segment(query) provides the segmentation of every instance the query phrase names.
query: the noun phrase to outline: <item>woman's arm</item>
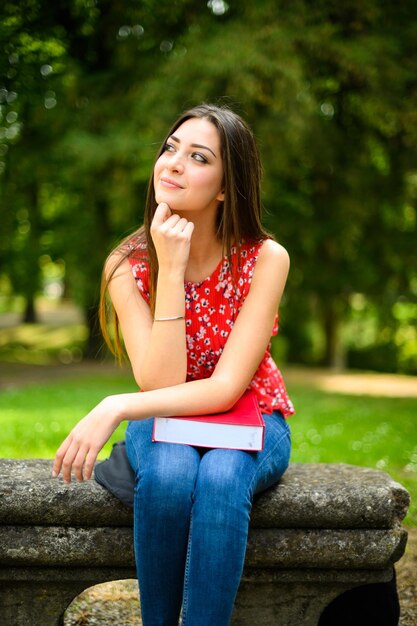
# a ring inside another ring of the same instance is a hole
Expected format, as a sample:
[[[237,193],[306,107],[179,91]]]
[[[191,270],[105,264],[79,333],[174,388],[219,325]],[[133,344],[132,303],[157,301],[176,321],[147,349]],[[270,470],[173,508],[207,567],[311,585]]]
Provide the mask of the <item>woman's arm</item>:
[[[126,349],[136,382],[142,390],[147,390],[174,385],[184,382],[186,378],[186,351],[185,324],[184,319],[166,322],[154,322],[148,305],[141,295],[133,277],[129,260],[124,260],[109,283],[109,293],[118,316]],[[157,305],[162,300],[165,304],[166,314],[157,312],[163,308],[157,307],[155,313],[156,317],[183,315],[184,307],[184,283],[167,275],[158,278],[157,297]]]
[[[129,261],[126,259],[117,269],[109,283],[109,292],[119,319],[126,348],[135,378],[142,390],[150,390],[179,384],[186,381],[187,361],[185,323],[184,319],[156,322],[152,318],[149,307],[140,294],[133,277]],[[155,318],[184,316],[185,309],[184,276],[189,254],[189,247],[194,225],[177,215],[173,215],[166,204],[160,204],[156,212],[152,223],[151,232],[158,255],[159,268],[156,295]],[[119,258],[116,252],[106,263],[106,276],[110,275]]]
[[[154,390],[140,394],[140,398],[135,394],[125,394],[120,397],[120,420],[142,419],[154,415],[194,415],[227,410],[238,400],[250,383],[261,361],[270,340],[271,332],[284,288],[289,269],[289,256],[284,248],[272,240],[266,240],[261,248],[249,292],[234,325],[214,372],[210,378],[189,382],[172,387]]]
[[[64,480],[70,481],[72,466],[78,480],[90,477],[97,454],[117,426],[124,420],[142,419],[156,415],[197,415],[228,410],[245,391],[258,367],[270,338],[271,331],[289,270],[289,258],[287,252],[278,243],[268,240],[262,246],[253,276],[251,287],[214,372],[210,378],[140,393],[133,393],[107,397],[88,414],[71,432],[58,451],[54,462],[54,472],[57,476],[62,468]]]

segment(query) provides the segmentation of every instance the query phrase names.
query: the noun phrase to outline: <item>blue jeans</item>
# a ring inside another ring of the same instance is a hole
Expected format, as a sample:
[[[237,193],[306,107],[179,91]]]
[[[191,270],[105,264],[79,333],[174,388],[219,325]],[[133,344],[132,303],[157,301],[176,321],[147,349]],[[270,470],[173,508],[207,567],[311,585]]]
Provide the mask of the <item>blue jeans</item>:
[[[280,413],[264,416],[266,428],[263,452],[253,453],[236,450],[198,448],[180,444],[152,443],[153,418],[130,422],[126,432],[126,447],[129,461],[136,474],[136,483],[134,501],[134,544],[141,603],[143,626],[177,626],[181,609],[183,626],[227,626],[230,622],[244,563],[251,507],[254,495],[277,482],[288,466],[291,446],[289,426]]]

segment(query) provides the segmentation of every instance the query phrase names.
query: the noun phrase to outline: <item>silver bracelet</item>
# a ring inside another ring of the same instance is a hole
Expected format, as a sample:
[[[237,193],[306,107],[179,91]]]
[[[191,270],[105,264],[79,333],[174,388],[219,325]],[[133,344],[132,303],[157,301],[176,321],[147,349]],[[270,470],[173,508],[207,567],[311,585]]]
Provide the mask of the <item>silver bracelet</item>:
[[[172,321],[177,320],[184,319],[184,315],[179,315],[181,316],[166,317],[158,318],[154,318],[154,321],[157,322],[168,321]]]

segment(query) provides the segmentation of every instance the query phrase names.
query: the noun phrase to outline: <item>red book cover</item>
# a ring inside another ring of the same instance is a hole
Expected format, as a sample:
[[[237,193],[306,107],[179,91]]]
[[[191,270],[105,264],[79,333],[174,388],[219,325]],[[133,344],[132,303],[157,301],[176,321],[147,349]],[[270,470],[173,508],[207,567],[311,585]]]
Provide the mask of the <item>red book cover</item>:
[[[265,427],[261,412],[254,392],[250,390],[245,392],[235,405],[229,411],[214,414],[198,416],[182,416],[154,417],[153,441],[187,444],[200,447],[238,449],[250,451],[259,451],[263,449],[264,431]]]

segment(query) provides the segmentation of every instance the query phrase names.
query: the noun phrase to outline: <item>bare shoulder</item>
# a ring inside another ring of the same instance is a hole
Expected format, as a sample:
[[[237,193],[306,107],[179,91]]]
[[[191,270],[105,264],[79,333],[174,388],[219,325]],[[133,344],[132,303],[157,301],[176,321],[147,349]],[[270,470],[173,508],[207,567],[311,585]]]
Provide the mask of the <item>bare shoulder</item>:
[[[105,276],[108,281],[116,277],[127,275],[131,275],[131,266],[129,260],[123,252],[117,249],[107,257],[107,258],[104,264],[104,272]]]
[[[270,268],[275,267],[280,270],[288,272],[290,264],[290,258],[288,252],[281,244],[271,239],[266,239],[263,243],[259,253],[258,262],[261,266],[267,266]]]

